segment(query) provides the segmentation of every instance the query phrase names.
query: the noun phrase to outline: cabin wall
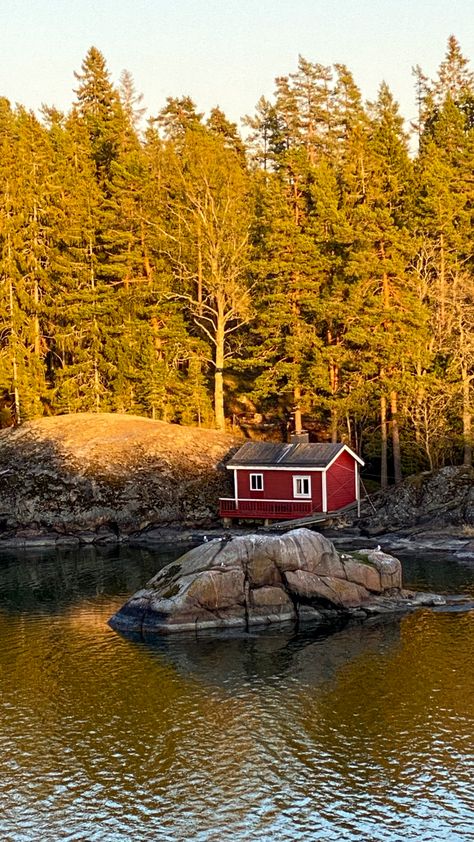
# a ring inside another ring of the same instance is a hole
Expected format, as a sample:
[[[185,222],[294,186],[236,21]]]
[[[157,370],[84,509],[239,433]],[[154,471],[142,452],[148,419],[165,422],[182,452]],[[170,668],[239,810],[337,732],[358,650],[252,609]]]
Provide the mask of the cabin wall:
[[[327,503],[328,511],[335,511],[355,501],[356,499],[355,474],[355,460],[345,451],[339,455],[337,459],[327,472]]]
[[[322,511],[322,491],[321,472],[307,471],[303,469],[292,471],[246,469],[237,471],[237,490],[239,499],[272,500],[306,500],[310,498],[294,498],[293,491],[293,476],[311,476],[312,499],[313,509],[317,511]],[[250,477],[251,473],[263,473],[264,491],[250,491]]]

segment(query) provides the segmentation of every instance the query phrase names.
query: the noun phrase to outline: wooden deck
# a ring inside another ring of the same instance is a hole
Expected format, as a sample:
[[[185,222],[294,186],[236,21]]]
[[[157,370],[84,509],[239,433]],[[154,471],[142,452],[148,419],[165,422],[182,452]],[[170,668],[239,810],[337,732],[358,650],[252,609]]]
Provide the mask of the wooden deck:
[[[239,500],[237,504],[234,498],[220,498],[219,502],[220,518],[239,519],[260,519],[283,520],[296,519],[311,515],[312,511],[312,500],[297,500],[293,501],[277,500]]]
[[[292,501],[239,501],[238,507],[234,498],[220,498],[220,517],[227,519],[261,519],[274,522],[259,528],[265,530],[283,530],[326,523],[344,517],[346,513],[354,512],[357,508],[357,502],[352,503],[338,510],[327,512],[317,512],[311,510],[311,501]]]

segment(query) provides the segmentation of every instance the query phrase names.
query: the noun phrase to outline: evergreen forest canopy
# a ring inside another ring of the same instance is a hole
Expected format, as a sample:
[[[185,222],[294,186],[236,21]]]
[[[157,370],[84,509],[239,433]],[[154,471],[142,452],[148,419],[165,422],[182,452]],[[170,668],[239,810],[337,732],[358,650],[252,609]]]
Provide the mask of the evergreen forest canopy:
[[[41,118],[0,98],[0,402],[3,426],[44,414],[84,411],[136,413],[183,424],[224,427],[250,416],[268,422],[267,435],[285,429],[290,418],[314,430],[320,439],[344,440],[379,466],[382,485],[404,473],[460,461],[471,465],[471,423],[474,368],[474,265],[472,220],[474,204],[474,75],[453,36],[435,79],[430,81],[418,66],[414,71],[418,108],[418,154],[411,157],[403,122],[389,88],[382,82],[376,102],[365,104],[348,68],[340,63],[328,68],[300,57],[296,71],[277,79],[273,100],[259,99],[254,116],[245,118],[247,141],[217,106],[206,120],[189,97],[171,98],[141,132],[143,109],[129,72],[114,86],[101,53],[91,47],[76,77],[75,101],[68,115],[44,106]]]

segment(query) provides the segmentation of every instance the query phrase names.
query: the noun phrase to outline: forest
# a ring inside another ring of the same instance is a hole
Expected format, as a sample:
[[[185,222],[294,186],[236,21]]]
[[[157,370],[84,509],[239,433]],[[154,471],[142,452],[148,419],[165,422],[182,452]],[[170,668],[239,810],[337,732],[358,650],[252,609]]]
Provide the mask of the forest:
[[[276,79],[273,99],[261,98],[240,131],[217,106],[206,117],[188,96],[170,97],[156,117],[147,117],[129,71],[114,85],[102,53],[92,46],[75,76],[75,99],[68,114],[44,105],[40,115],[0,98],[0,425],[6,427],[38,416],[83,411],[132,413],[186,425],[242,430],[247,436],[280,439],[291,429],[309,429],[313,441],[345,441],[368,461],[372,475],[384,487],[408,474],[452,463],[472,464],[472,403],[474,368],[474,277],[472,220],[474,209],[474,76],[456,38],[451,36],[435,79],[429,79],[419,66],[413,69],[418,118],[408,132],[388,85],[381,83],[376,101],[366,104],[346,65],[323,66],[300,57],[295,71]]]

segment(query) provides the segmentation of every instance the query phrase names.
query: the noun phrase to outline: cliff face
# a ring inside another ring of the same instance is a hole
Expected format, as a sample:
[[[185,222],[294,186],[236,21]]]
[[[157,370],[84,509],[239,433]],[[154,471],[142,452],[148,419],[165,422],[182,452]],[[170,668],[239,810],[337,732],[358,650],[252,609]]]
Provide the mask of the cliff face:
[[[392,488],[374,495],[370,504],[364,500],[361,525],[366,532],[373,535],[416,527],[423,529],[438,529],[454,527],[474,526],[474,469],[461,466],[448,466],[436,472],[423,474],[407,478],[398,488]]]
[[[106,414],[74,414],[40,419],[0,433],[0,536],[27,531],[70,533],[81,529],[100,534],[127,533],[149,525],[206,525],[216,517],[218,497],[231,493],[229,478],[222,461],[239,442],[231,436],[209,430],[181,427],[135,416]]]

